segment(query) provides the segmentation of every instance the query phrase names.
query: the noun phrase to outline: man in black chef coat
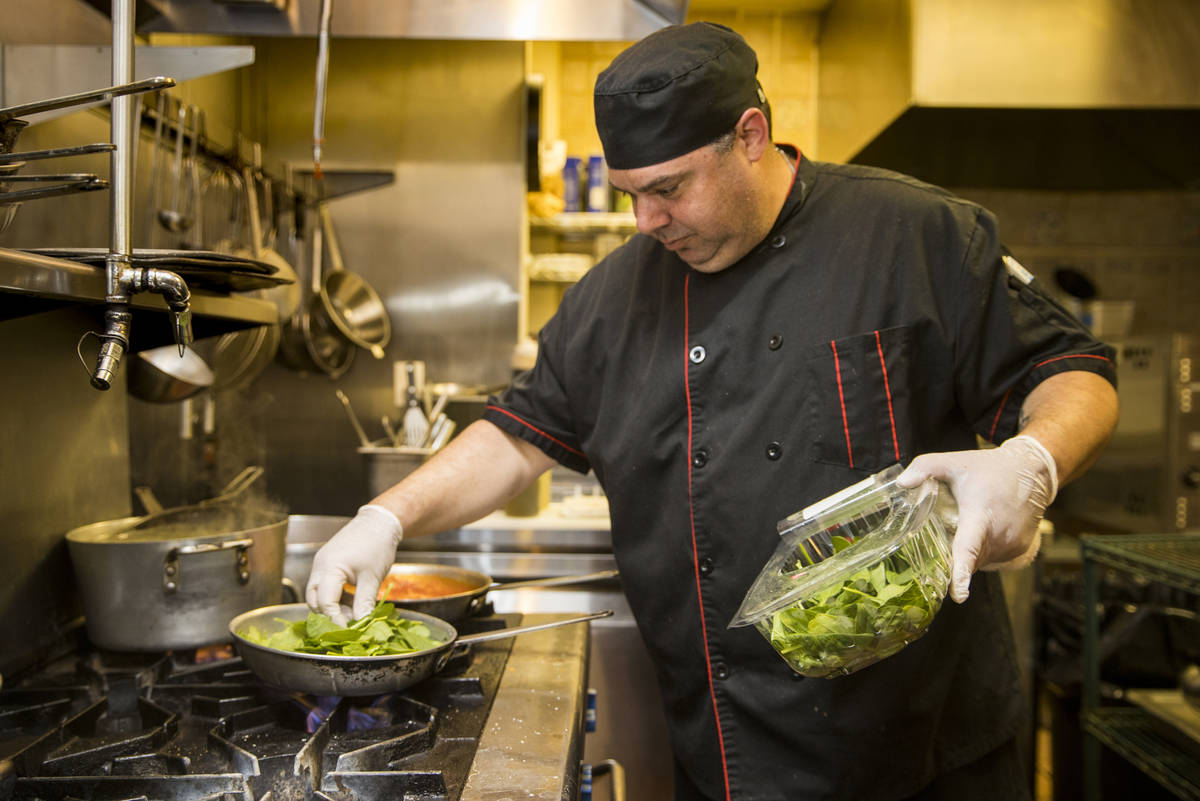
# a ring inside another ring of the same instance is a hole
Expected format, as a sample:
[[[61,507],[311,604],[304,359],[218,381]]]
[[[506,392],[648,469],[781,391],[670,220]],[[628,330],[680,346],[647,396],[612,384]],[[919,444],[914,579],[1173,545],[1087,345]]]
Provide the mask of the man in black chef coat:
[[[910,178],[873,168],[818,163],[773,143],[754,53],[738,34],[701,22],[658,31],[620,54],[595,83],[595,114],[613,186],[631,195],[640,233],[588,272],[541,331],[536,365],[490,402],[484,415],[424,467],[370,503],[318,553],[307,590],[309,606],[335,615],[343,581],[359,585],[354,615],[365,613],[401,539],[458,527],[495,509],[556,463],[595,473],[610,499],[613,547],[626,594],[656,666],[675,750],[677,799],[1027,799],[1014,741],[1023,710],[1011,635],[997,575],[979,570],[1033,558],[1038,522],[1058,487],[1088,465],[1116,423],[1113,354],[1051,300],[999,242],[996,219],[984,209]],[[794,674],[754,629],[726,627],[776,543],[775,521],[897,461],[909,465],[901,481],[914,486],[930,475],[947,482],[960,506],[950,596],[925,635],[894,656],[839,679],[805,679]]]

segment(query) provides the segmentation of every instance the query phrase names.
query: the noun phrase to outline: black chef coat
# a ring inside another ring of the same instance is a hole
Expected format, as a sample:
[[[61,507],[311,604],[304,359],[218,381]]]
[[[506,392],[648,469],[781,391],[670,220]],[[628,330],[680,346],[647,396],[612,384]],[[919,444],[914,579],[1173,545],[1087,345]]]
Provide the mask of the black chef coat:
[[[488,407],[483,417],[577,471],[592,468],[609,497],[614,551],[625,592],[655,664],[680,769],[707,798],[769,801],[894,799],[911,795],[938,774],[972,762],[1013,737],[1023,710],[1009,625],[997,577],[979,573],[966,604],[945,603],[926,635],[896,655],[844,678],[806,679],[796,676],[755,629],[727,627],[750,585],[777,545],[776,521],[880,469],[924,452],[974,449],[977,435],[997,443],[1015,433],[1022,399],[1039,381],[1064,370],[1086,370],[1114,379],[1112,353],[1031,283],[1005,269],[993,215],[978,206],[906,177],[870,168],[801,161],[789,195],[769,236],[739,262],[713,275],[696,272],[649,236],[636,235],[572,287],[540,335],[537,363]]]

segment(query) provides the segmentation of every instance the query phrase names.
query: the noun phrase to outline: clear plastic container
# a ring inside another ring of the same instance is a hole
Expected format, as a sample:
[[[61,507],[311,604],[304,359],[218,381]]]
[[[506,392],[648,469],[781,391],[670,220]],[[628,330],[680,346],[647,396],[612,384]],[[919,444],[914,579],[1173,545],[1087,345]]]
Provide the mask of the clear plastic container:
[[[813,678],[847,675],[898,652],[923,634],[940,608],[949,585],[951,557],[949,520],[955,519],[949,492],[933,480],[907,490],[894,484],[903,467],[895,465],[789,516],[778,524],[781,542],[747,593],[730,627],[753,625],[796,672]]]

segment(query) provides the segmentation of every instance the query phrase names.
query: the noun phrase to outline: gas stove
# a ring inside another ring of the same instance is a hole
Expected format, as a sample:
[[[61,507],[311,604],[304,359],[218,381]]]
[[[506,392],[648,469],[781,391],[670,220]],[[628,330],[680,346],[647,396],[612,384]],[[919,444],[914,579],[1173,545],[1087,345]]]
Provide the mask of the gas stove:
[[[511,659],[544,661],[544,649],[557,654],[573,628],[585,632],[577,662],[586,665],[586,626],[568,626],[556,637],[554,631],[473,644],[434,676],[402,693],[366,698],[328,698],[287,692],[259,682],[226,645],[186,653],[120,654],[83,648],[6,683],[0,693],[0,801],[127,801],[469,801],[474,792],[467,787],[482,760],[494,772],[507,770],[497,756],[511,749],[515,722],[508,711],[491,719]],[[555,692],[552,701],[568,707],[549,753],[526,753],[520,759],[552,757],[561,787],[559,799],[572,790],[578,750],[576,696],[582,696],[582,679]],[[522,614],[492,614],[457,624],[462,634],[518,625]],[[514,773],[489,780],[527,782],[530,777]],[[516,697],[500,702],[511,711]]]

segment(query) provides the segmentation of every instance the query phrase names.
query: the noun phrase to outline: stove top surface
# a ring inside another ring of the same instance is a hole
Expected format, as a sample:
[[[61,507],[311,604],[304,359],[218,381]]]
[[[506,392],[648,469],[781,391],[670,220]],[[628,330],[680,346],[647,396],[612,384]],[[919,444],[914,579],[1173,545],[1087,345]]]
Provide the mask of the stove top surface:
[[[439,673],[404,692],[371,698],[331,698],[292,693],[260,683],[226,645],[189,653],[125,654],[89,650],[56,660],[0,689],[0,801],[89,799],[95,801],[307,801],[314,798],[335,801],[456,801],[460,798],[512,646],[512,638],[479,643],[453,658]],[[520,614],[482,616],[456,625],[463,634],[518,625]]]

